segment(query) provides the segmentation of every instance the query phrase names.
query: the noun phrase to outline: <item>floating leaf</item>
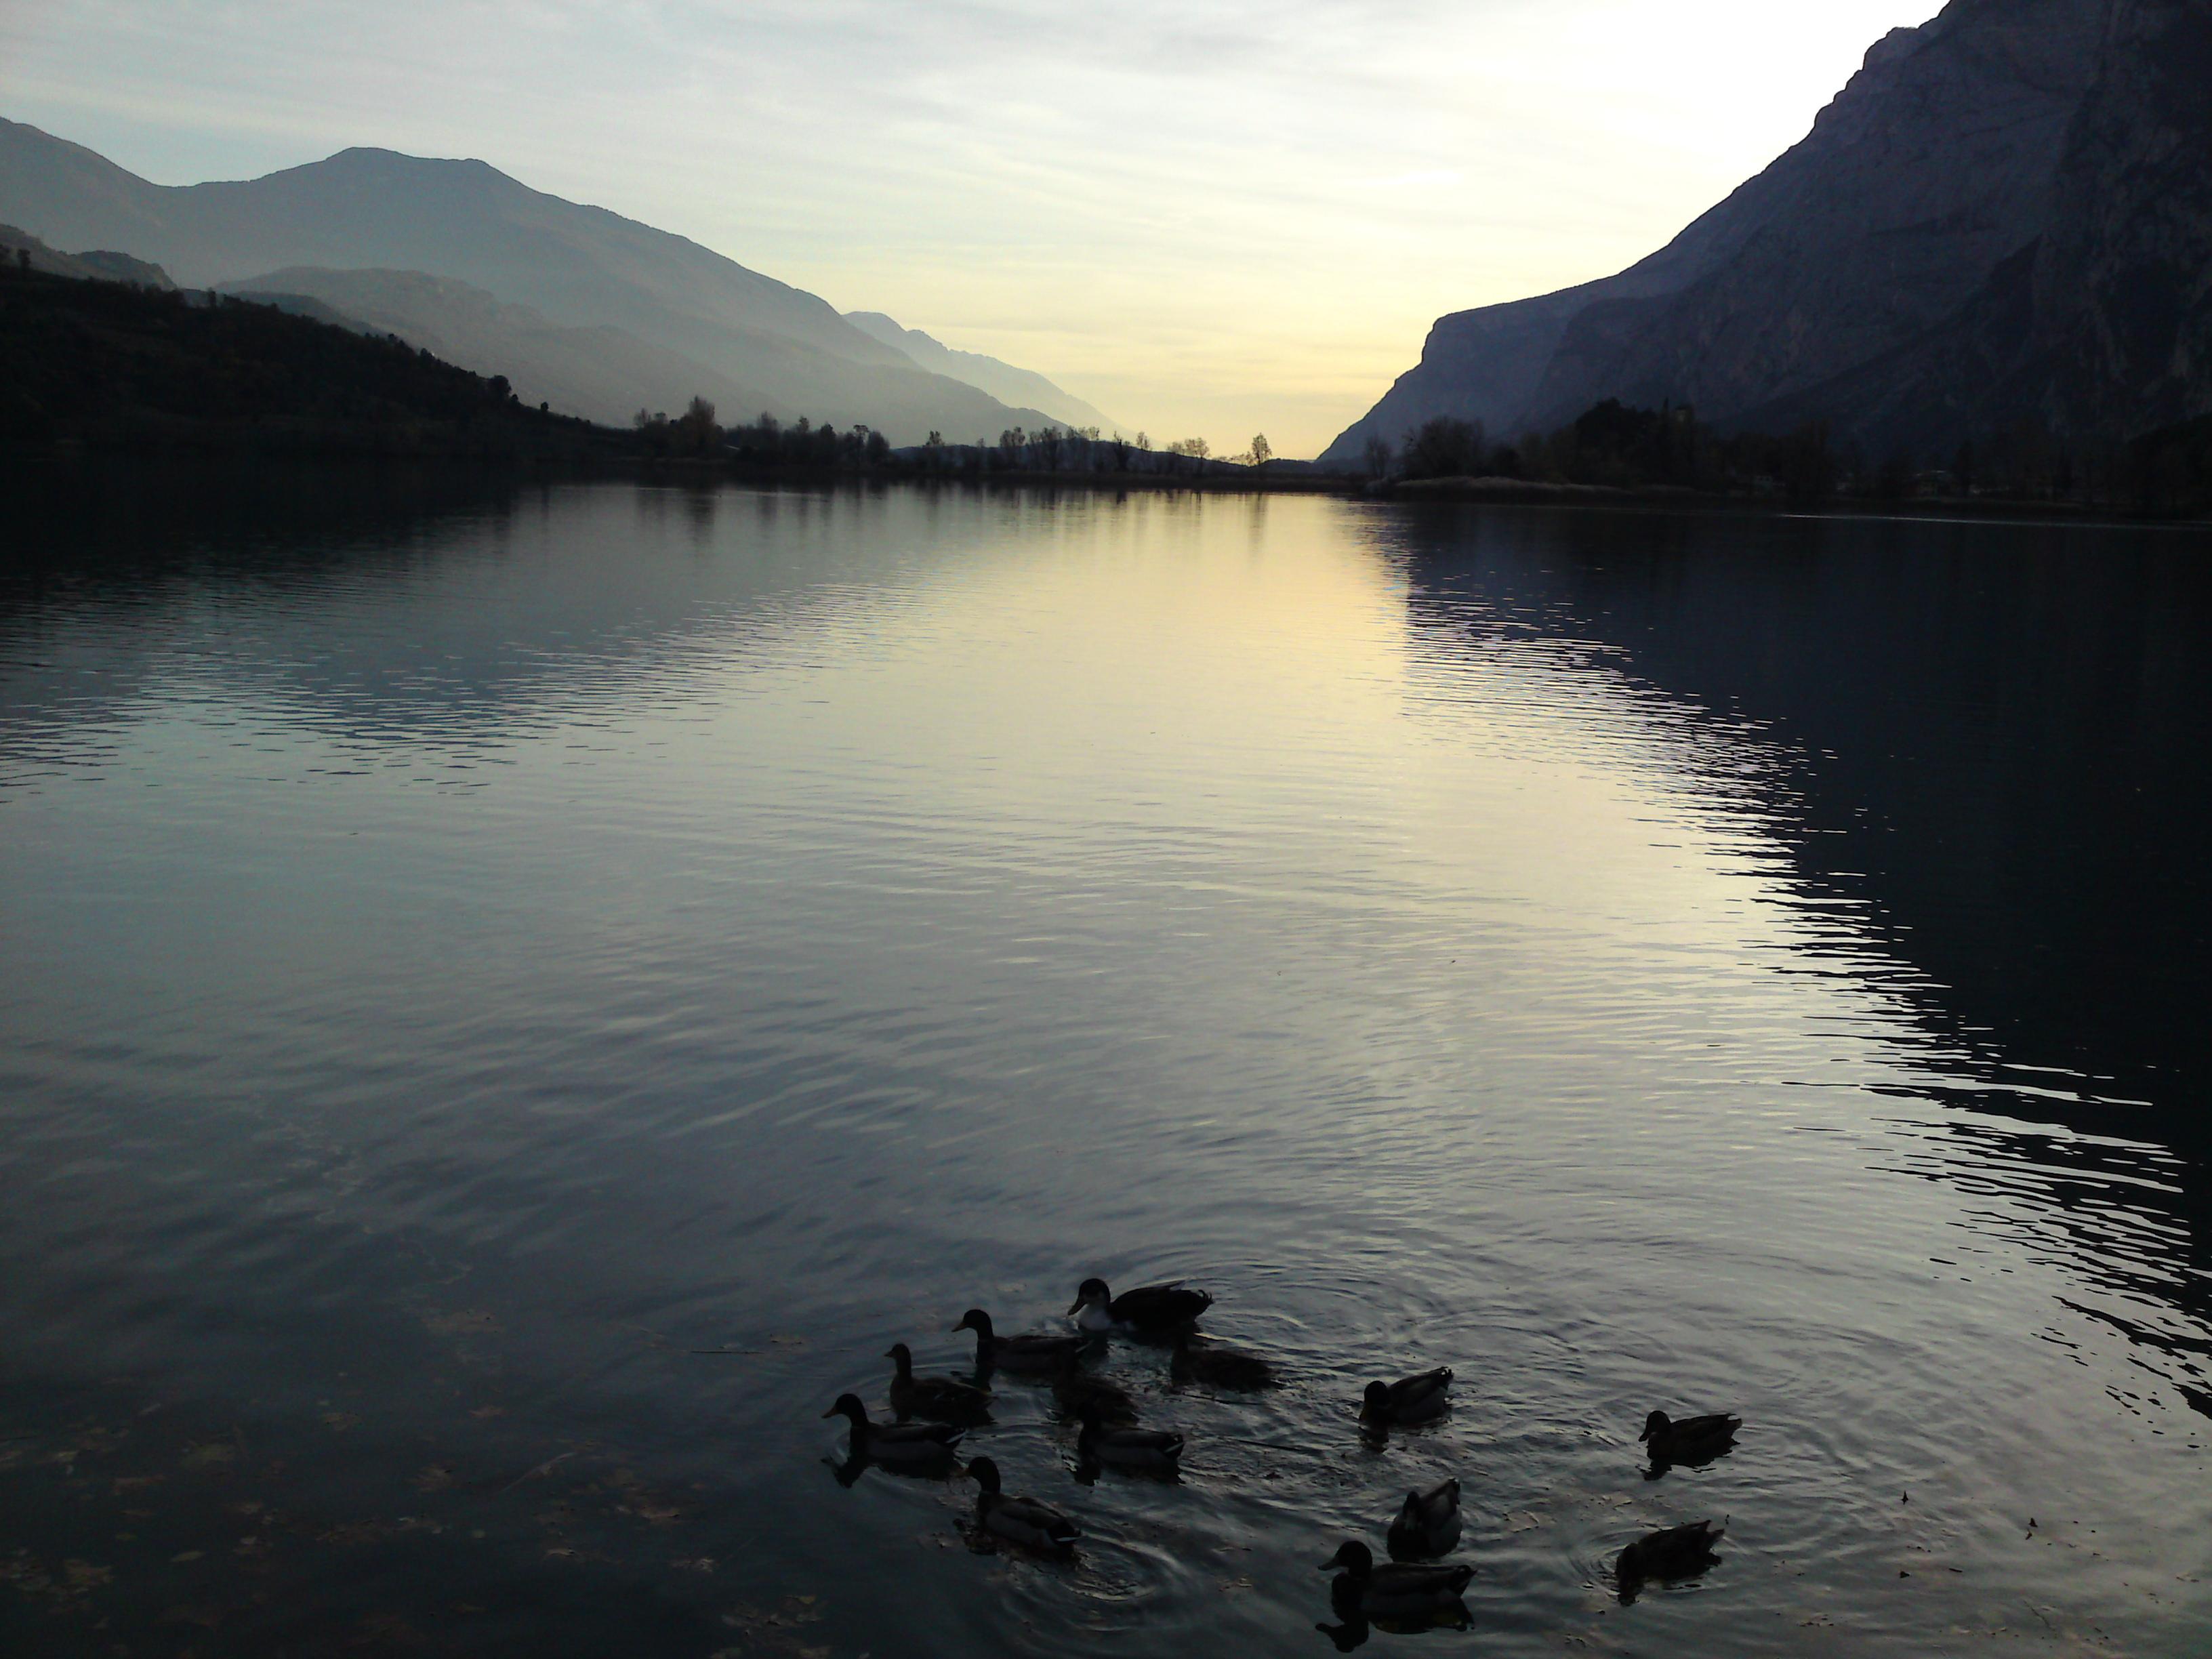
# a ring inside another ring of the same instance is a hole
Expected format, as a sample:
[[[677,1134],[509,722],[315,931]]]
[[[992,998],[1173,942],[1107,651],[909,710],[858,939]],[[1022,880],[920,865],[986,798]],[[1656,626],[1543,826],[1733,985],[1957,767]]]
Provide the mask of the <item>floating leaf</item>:
[[[194,1468],[207,1468],[232,1464],[235,1460],[237,1449],[234,1443],[228,1442],[214,1442],[193,1445],[185,1454],[181,1461],[185,1467]]]
[[[452,1466],[440,1463],[428,1466],[414,1477],[412,1483],[416,1490],[427,1493],[447,1490],[455,1484],[455,1475]]]
[[[113,1576],[112,1568],[74,1559],[64,1562],[64,1572],[69,1588],[71,1591],[81,1594],[112,1583]]]
[[[339,1411],[331,1411],[322,1414],[320,1419],[324,1425],[333,1431],[343,1432],[357,1426],[362,1419],[354,1413]]]

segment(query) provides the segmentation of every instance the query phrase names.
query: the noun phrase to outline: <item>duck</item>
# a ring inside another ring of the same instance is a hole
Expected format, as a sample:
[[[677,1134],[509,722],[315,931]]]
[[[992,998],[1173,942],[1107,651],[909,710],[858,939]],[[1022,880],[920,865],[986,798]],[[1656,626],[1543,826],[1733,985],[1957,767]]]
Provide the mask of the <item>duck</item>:
[[[1067,1415],[1081,1418],[1087,1410],[1095,1411],[1105,1422],[1121,1425],[1133,1425],[1139,1421],[1138,1407],[1131,1395],[1116,1383],[1089,1375],[1072,1366],[1054,1378],[1051,1384],[1056,1404]]]
[[[1067,1313],[1083,1331],[1097,1334],[1119,1328],[1141,1333],[1163,1333],[1194,1324],[1214,1302],[1211,1293],[1189,1288],[1181,1281],[1137,1288],[1115,1297],[1103,1279],[1095,1277],[1084,1279]]]
[[[1371,1551],[1363,1543],[1347,1540],[1319,1570],[1341,1572],[1333,1589],[1333,1600],[1341,1613],[1382,1620],[1455,1611],[1474,1572],[1467,1564],[1375,1564]]]
[[[990,1316],[981,1309],[969,1309],[952,1330],[974,1330],[977,1339],[977,1372],[980,1376],[995,1367],[1019,1373],[1049,1374],[1071,1369],[1080,1356],[1084,1345],[1082,1338],[1066,1334],[1031,1334],[1002,1336],[996,1334]]]
[[[1362,1418],[1374,1426],[1426,1423],[1443,1414],[1449,1404],[1448,1390],[1455,1375],[1449,1367],[1440,1367],[1392,1382],[1371,1382],[1364,1390]]]
[[[1276,1386],[1279,1380],[1272,1363],[1261,1356],[1196,1339],[1187,1328],[1176,1330],[1170,1373],[1176,1382],[1194,1382],[1213,1387],[1251,1390],[1265,1389]]]
[[[939,1424],[872,1424],[857,1395],[842,1394],[822,1417],[845,1416],[851,1426],[851,1450],[854,1460],[867,1458],[888,1466],[921,1468],[951,1462],[964,1431],[961,1428]]]
[[[914,1375],[911,1351],[906,1343],[896,1343],[884,1356],[895,1361],[895,1374],[888,1391],[890,1403],[901,1421],[913,1416],[940,1423],[975,1425],[990,1422],[990,1391],[952,1377],[938,1376],[918,1378]]]
[[[1076,1447],[1080,1462],[1133,1472],[1176,1474],[1185,1444],[1184,1436],[1167,1431],[1109,1426],[1103,1413],[1094,1407],[1081,1413],[1082,1425]]]
[[[1638,1440],[1649,1445],[1653,1463],[1696,1463],[1714,1458],[1731,1449],[1735,1436],[1742,1425],[1741,1418],[1730,1413],[1714,1413],[1673,1420],[1664,1410],[1651,1411]]]
[[[1712,1547],[1724,1535],[1727,1526],[1706,1520],[1651,1532],[1626,1546],[1616,1563],[1616,1575],[1621,1600],[1632,1601],[1641,1584],[1649,1578],[1664,1581],[1696,1577],[1717,1562]]]
[[[1460,1486],[1456,1479],[1449,1479],[1426,1492],[1409,1491],[1388,1533],[1388,1551],[1395,1560],[1405,1561],[1432,1559],[1447,1553],[1458,1544],[1462,1530],[1460,1510]]]
[[[1028,1548],[1061,1555],[1071,1553],[1081,1534],[1074,1521],[1036,1499],[1003,1493],[1000,1470],[992,1458],[979,1455],[969,1462],[965,1472],[980,1484],[975,1522],[981,1531]]]

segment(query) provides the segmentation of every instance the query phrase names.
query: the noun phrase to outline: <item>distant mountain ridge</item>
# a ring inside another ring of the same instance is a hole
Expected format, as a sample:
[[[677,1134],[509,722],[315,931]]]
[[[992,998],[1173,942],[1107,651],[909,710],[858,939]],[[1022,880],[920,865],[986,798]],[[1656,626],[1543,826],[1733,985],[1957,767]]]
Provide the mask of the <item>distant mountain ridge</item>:
[[[363,148],[249,181],[163,187],[138,178],[88,149],[19,123],[0,120],[0,216],[58,246],[117,247],[164,265],[179,282],[198,288],[242,284],[281,270],[405,271],[459,283],[538,313],[550,329],[617,330],[646,348],[611,382],[658,378],[672,362],[690,362],[725,392],[729,414],[761,412],[876,426],[904,441],[933,428],[965,436],[991,434],[1041,412],[1007,406],[968,383],[920,369],[910,357],[849,325],[825,301],[665,231],[530,189],[480,161],[429,160]],[[576,380],[532,361],[482,364],[466,364],[507,374],[532,402]],[[698,387],[678,379],[641,403],[677,407]],[[624,420],[634,409],[601,401],[573,409],[601,421]]]
[[[908,328],[881,312],[844,313],[845,320],[875,339],[902,353],[920,368],[970,384],[1007,404],[1028,405],[1072,428],[1115,430],[1119,425],[1094,406],[1066,392],[1041,374],[1018,368],[987,355],[949,348],[922,330]]]
[[[2212,93],[2212,9],[2198,0],[1955,0],[1929,24],[1887,36],[1802,142],[1650,258],[1614,277],[1555,294],[1440,319],[1419,363],[1326,452],[1343,462],[1437,414],[1481,421],[1500,437],[1558,426],[1608,396],[1644,406],[1686,403],[1721,426],[1765,427],[1820,419],[1868,447],[1950,443],[2018,419],[2039,419],[2055,434],[2121,438],[2212,410],[2212,348],[2205,321]]]

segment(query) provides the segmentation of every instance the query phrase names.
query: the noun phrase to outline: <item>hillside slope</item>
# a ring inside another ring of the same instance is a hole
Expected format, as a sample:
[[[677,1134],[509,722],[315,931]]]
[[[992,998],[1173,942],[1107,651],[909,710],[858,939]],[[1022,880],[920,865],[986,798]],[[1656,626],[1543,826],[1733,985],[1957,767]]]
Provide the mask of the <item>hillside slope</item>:
[[[908,328],[882,313],[845,313],[846,320],[869,336],[902,352],[921,368],[969,384],[1005,403],[1039,410],[1052,420],[1075,428],[1115,429],[1119,424],[1087,402],[1068,392],[1042,374],[1012,365],[987,355],[949,348],[922,330]]]
[[[738,406],[880,427],[901,440],[918,440],[932,427],[960,434],[994,434],[1018,414],[971,386],[920,370],[908,356],[846,323],[827,302],[670,233],[533,190],[479,161],[432,160],[361,148],[253,180],[179,186],[155,185],[82,148],[19,123],[0,121],[0,217],[57,246],[116,247],[160,264],[185,285],[212,288],[291,267],[414,271],[459,282],[538,312],[556,326],[618,329],[654,349],[634,371],[653,375],[675,358],[711,373]],[[678,380],[639,402],[672,408],[701,388]],[[550,399],[520,366],[507,371],[527,395]],[[575,411],[612,419],[617,410],[595,404]]]
[[[0,271],[0,441],[40,444],[65,441],[142,450],[236,448],[317,453],[570,458],[611,453],[623,437],[519,404],[504,380],[480,377],[397,342],[235,300],[217,302],[118,281],[47,274],[10,264]]]

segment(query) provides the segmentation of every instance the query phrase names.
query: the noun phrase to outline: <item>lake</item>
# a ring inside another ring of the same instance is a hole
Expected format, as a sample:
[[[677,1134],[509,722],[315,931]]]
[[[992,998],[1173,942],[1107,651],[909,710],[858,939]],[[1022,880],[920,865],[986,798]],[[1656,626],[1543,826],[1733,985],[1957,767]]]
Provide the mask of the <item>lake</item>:
[[[16,1654],[1121,1655],[1394,1649],[1517,1655],[2201,1654],[2212,1615],[2212,1127],[2207,1121],[2212,538],[2161,529],[1404,506],[1314,498],[536,484],[425,473],[54,470],[17,477],[0,594],[0,1647]],[[973,1485],[843,1468],[841,1391],[882,1407],[894,1340],[934,1373],[969,1364],[963,1310],[1048,1329],[1090,1273],[1122,1286],[1186,1276],[1216,1292],[1207,1331],[1274,1358],[1286,1385],[1255,1397],[1173,1386],[1162,1351],[1116,1339],[1095,1364],[1189,1441],[1181,1481],[1079,1480],[1050,1393],[1007,1377],[969,1444],[1085,1531],[1069,1565],[977,1546]],[[1375,1545],[1408,1486],[1462,1480],[1468,1632],[1344,1629],[1318,1565],[1347,1537]],[[1623,1603],[1611,1562],[1645,1528],[1727,1517],[1718,1565]],[[1445,1363],[1458,1373],[1449,1417],[1374,1443],[1355,1421],[1363,1383]],[[1650,1479],[1637,1435],[1649,1408],[1742,1413],[1733,1455]]]

